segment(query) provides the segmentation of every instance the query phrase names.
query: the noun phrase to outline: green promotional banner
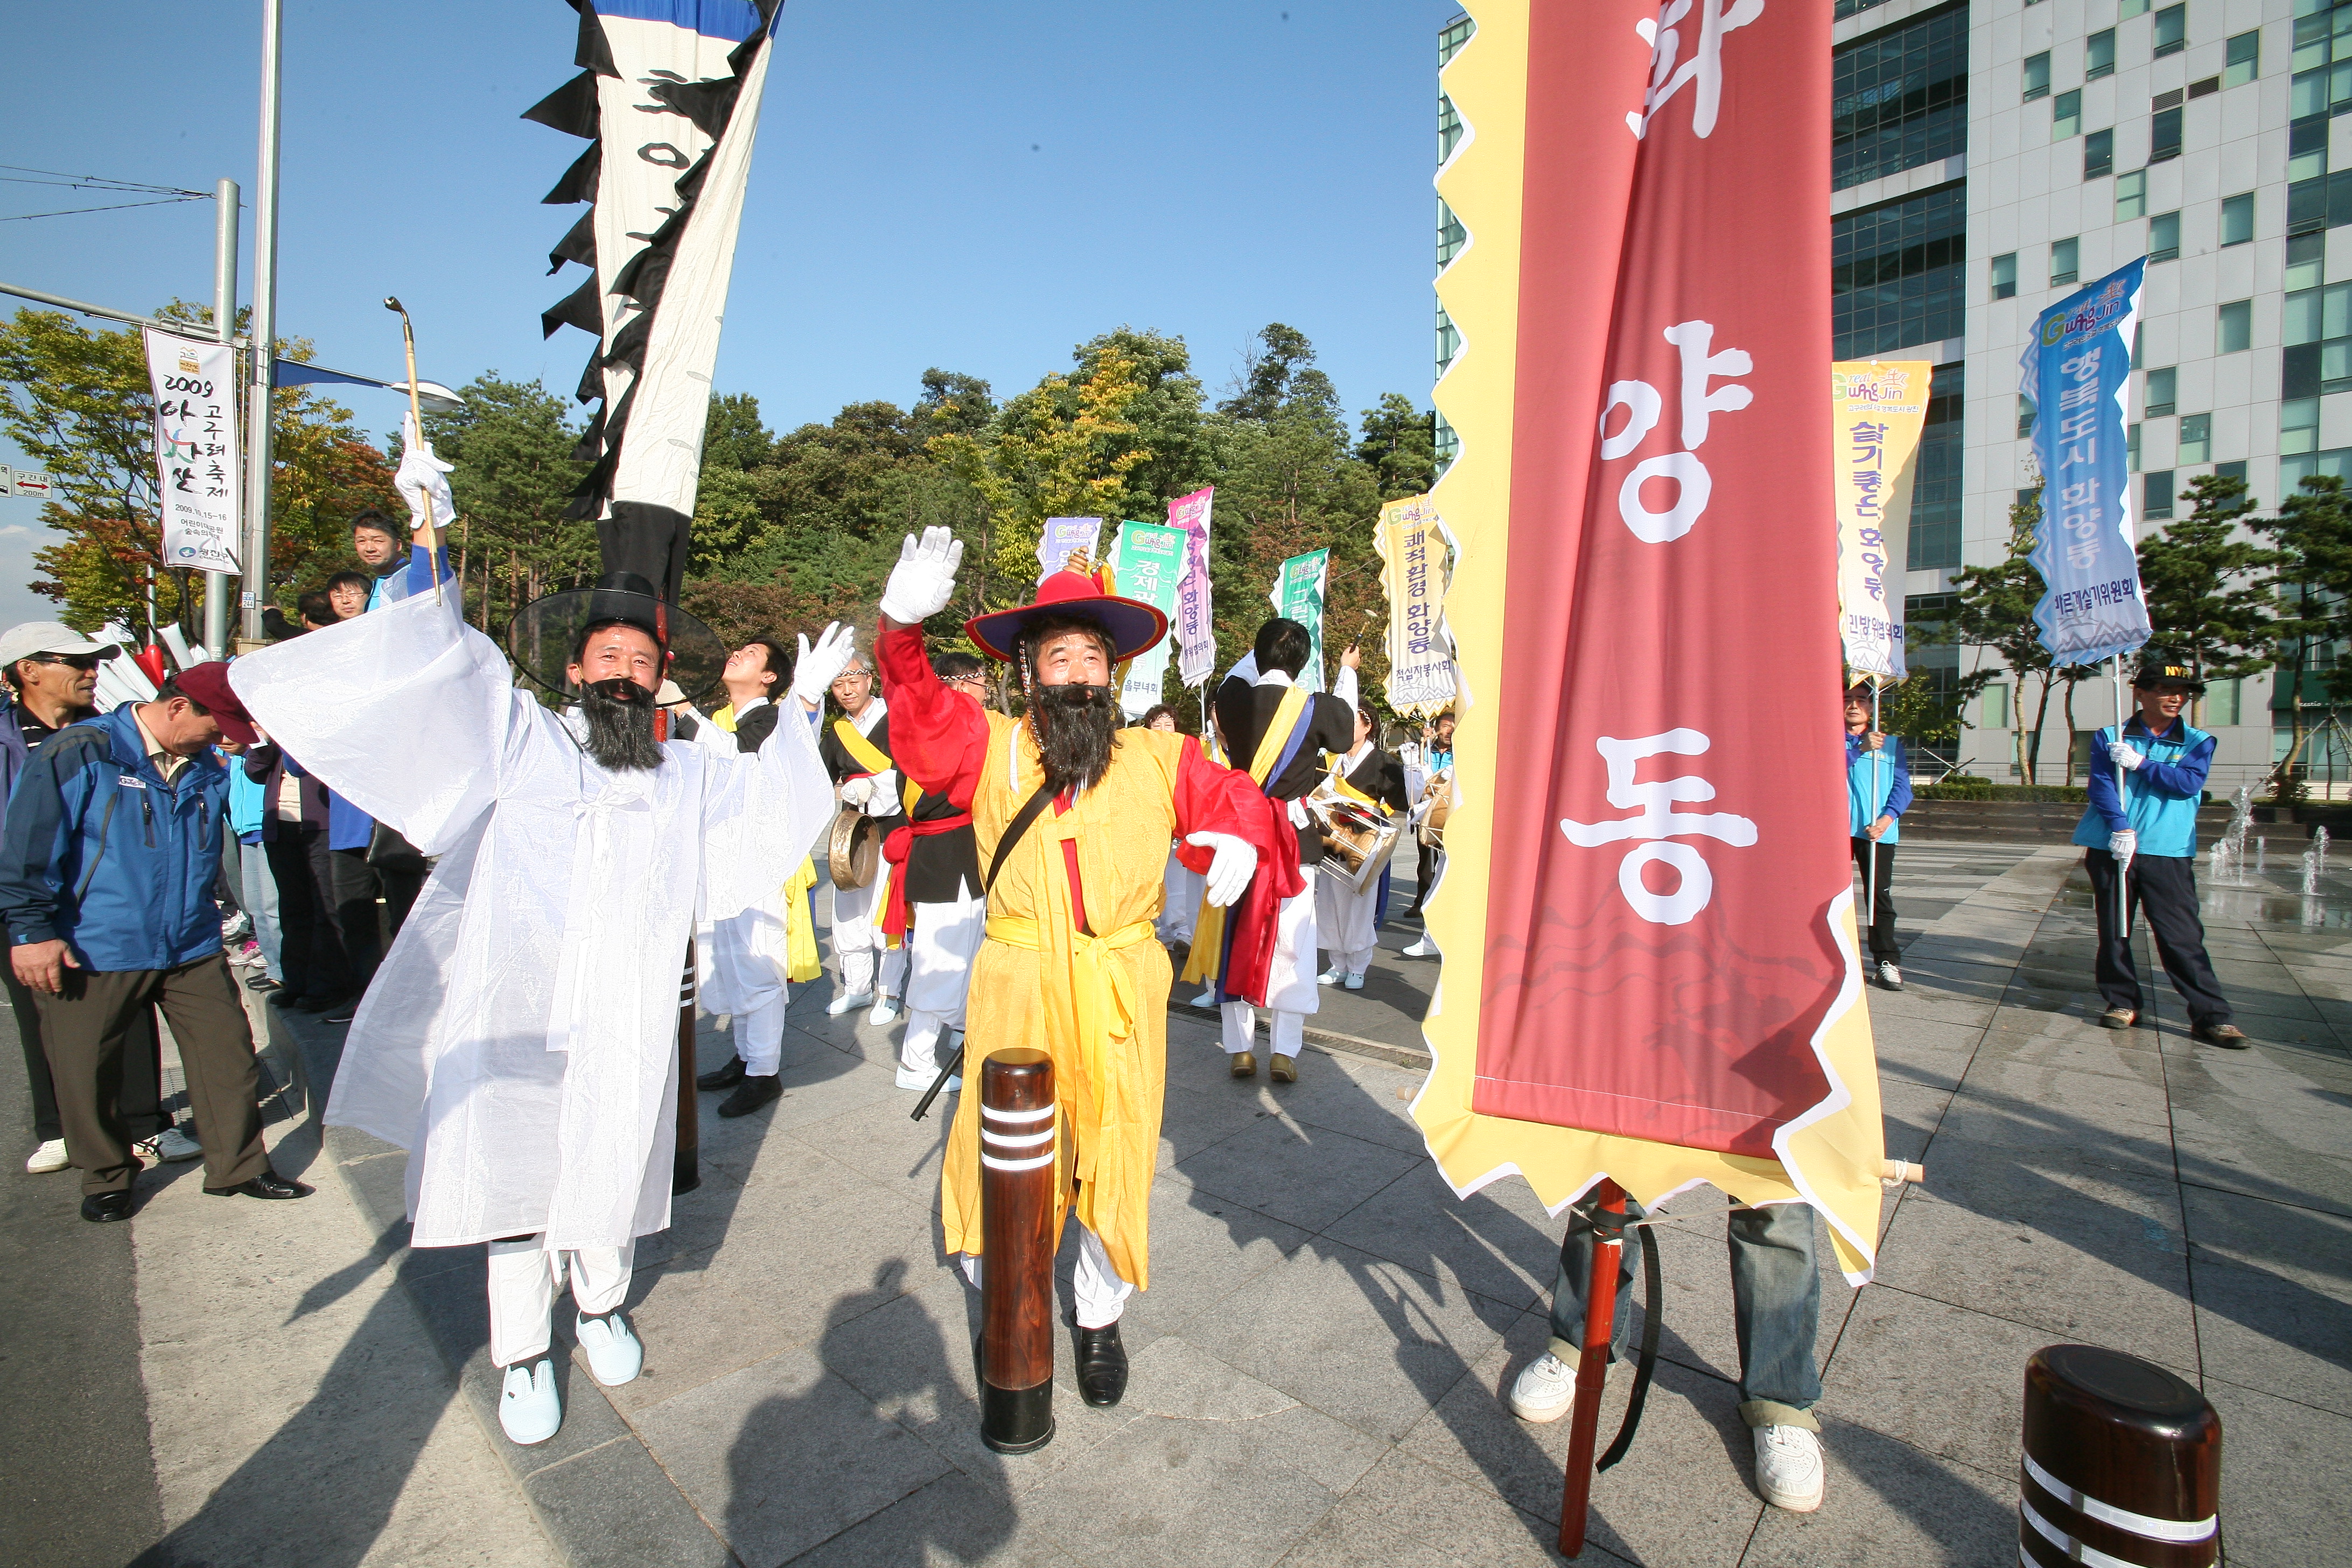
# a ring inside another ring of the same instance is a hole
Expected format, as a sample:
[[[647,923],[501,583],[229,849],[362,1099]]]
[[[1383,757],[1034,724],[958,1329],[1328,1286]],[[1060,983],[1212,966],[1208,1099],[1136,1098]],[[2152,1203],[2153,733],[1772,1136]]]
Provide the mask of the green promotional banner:
[[[1184,529],[1160,524],[1125,521],[1119,527],[1112,560],[1117,594],[1147,603],[1172,617],[1176,609],[1178,586],[1185,566],[1188,534]],[[1120,693],[1121,710],[1132,721],[1162,700],[1164,673],[1170,658],[1170,639],[1163,637],[1154,647],[1129,662]]]
[[[1307,665],[1297,683],[1307,691],[1326,690],[1324,677],[1323,624],[1328,571],[1328,549],[1321,549],[1286,559],[1280,565],[1270,598],[1276,615],[1303,624],[1311,635],[1312,649]]]

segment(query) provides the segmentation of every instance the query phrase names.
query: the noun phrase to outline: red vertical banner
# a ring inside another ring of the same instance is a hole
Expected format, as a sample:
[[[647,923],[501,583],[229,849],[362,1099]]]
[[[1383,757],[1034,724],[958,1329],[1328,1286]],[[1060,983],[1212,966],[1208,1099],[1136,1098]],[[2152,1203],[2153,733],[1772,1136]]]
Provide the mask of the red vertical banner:
[[[1827,155],[1829,14],[1814,0],[1465,0],[1475,27],[1440,78],[1466,130],[1437,184],[1468,238],[1436,286],[1462,343],[1433,396],[1462,444],[1431,498],[1462,544],[1452,596],[1497,612],[1453,621],[1461,693],[1445,866],[1424,909],[1446,968],[1423,1026],[1433,1065],[1412,1111],[1447,1179],[1462,1194],[1516,1173],[1554,1211],[1608,1178],[1644,1203],[1704,1181],[1752,1204],[1805,1199],[1828,1218],[1848,1278],[1868,1277],[1885,1154],[1846,860],[1831,461]]]
[[[1829,451],[1829,11],[1817,2],[1678,0],[1657,9],[1607,1],[1528,7],[1524,161],[1501,681],[1489,695],[1497,736],[1490,863],[1473,1108],[1477,1113],[1771,1160],[1777,1134],[1833,1095],[1814,1040],[1850,975],[1833,907],[1849,890],[1839,745],[1833,512]]]

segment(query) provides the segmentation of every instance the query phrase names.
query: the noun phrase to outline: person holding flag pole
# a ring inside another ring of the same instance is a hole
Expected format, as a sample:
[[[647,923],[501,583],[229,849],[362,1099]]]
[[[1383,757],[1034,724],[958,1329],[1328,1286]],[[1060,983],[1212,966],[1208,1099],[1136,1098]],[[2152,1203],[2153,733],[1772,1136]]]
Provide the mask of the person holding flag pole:
[[[1900,738],[1883,734],[1880,726],[1880,688],[1874,679],[1854,681],[1844,694],[1845,754],[1852,852],[1864,882],[1868,940],[1874,977],[1885,989],[1901,990],[1900,952],[1895,934],[1895,913],[1891,887],[1895,849],[1900,836],[1898,819],[1913,800],[1908,764]]]

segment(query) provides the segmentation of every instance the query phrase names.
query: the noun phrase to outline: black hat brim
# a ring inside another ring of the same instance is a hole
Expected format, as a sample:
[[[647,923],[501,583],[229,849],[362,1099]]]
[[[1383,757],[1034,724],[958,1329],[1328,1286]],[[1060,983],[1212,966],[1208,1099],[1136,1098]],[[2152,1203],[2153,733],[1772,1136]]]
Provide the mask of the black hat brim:
[[[507,649],[517,667],[529,679],[565,700],[578,701],[582,692],[566,679],[575,644],[583,633],[596,626],[618,623],[638,626],[665,647],[669,656],[665,674],[691,702],[719,685],[729,652],[715,632],[692,614],[647,594],[602,587],[562,591],[536,599],[518,611],[508,626]]]

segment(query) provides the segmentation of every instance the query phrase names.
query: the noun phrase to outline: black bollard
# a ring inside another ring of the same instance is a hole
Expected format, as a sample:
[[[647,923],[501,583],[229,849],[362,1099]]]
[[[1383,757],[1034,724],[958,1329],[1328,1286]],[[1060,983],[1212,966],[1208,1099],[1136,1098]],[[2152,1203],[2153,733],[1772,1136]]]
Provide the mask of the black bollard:
[[[2064,1344],[2044,1348],[2029,1360],[2025,1379],[2019,1553],[2023,1563],[2056,1568],[2084,1563],[2154,1568],[2208,1568],[2219,1558],[2218,1512],[2221,1427],[2218,1415],[2200,1391],[2168,1371],[2128,1354],[2089,1346]]]

